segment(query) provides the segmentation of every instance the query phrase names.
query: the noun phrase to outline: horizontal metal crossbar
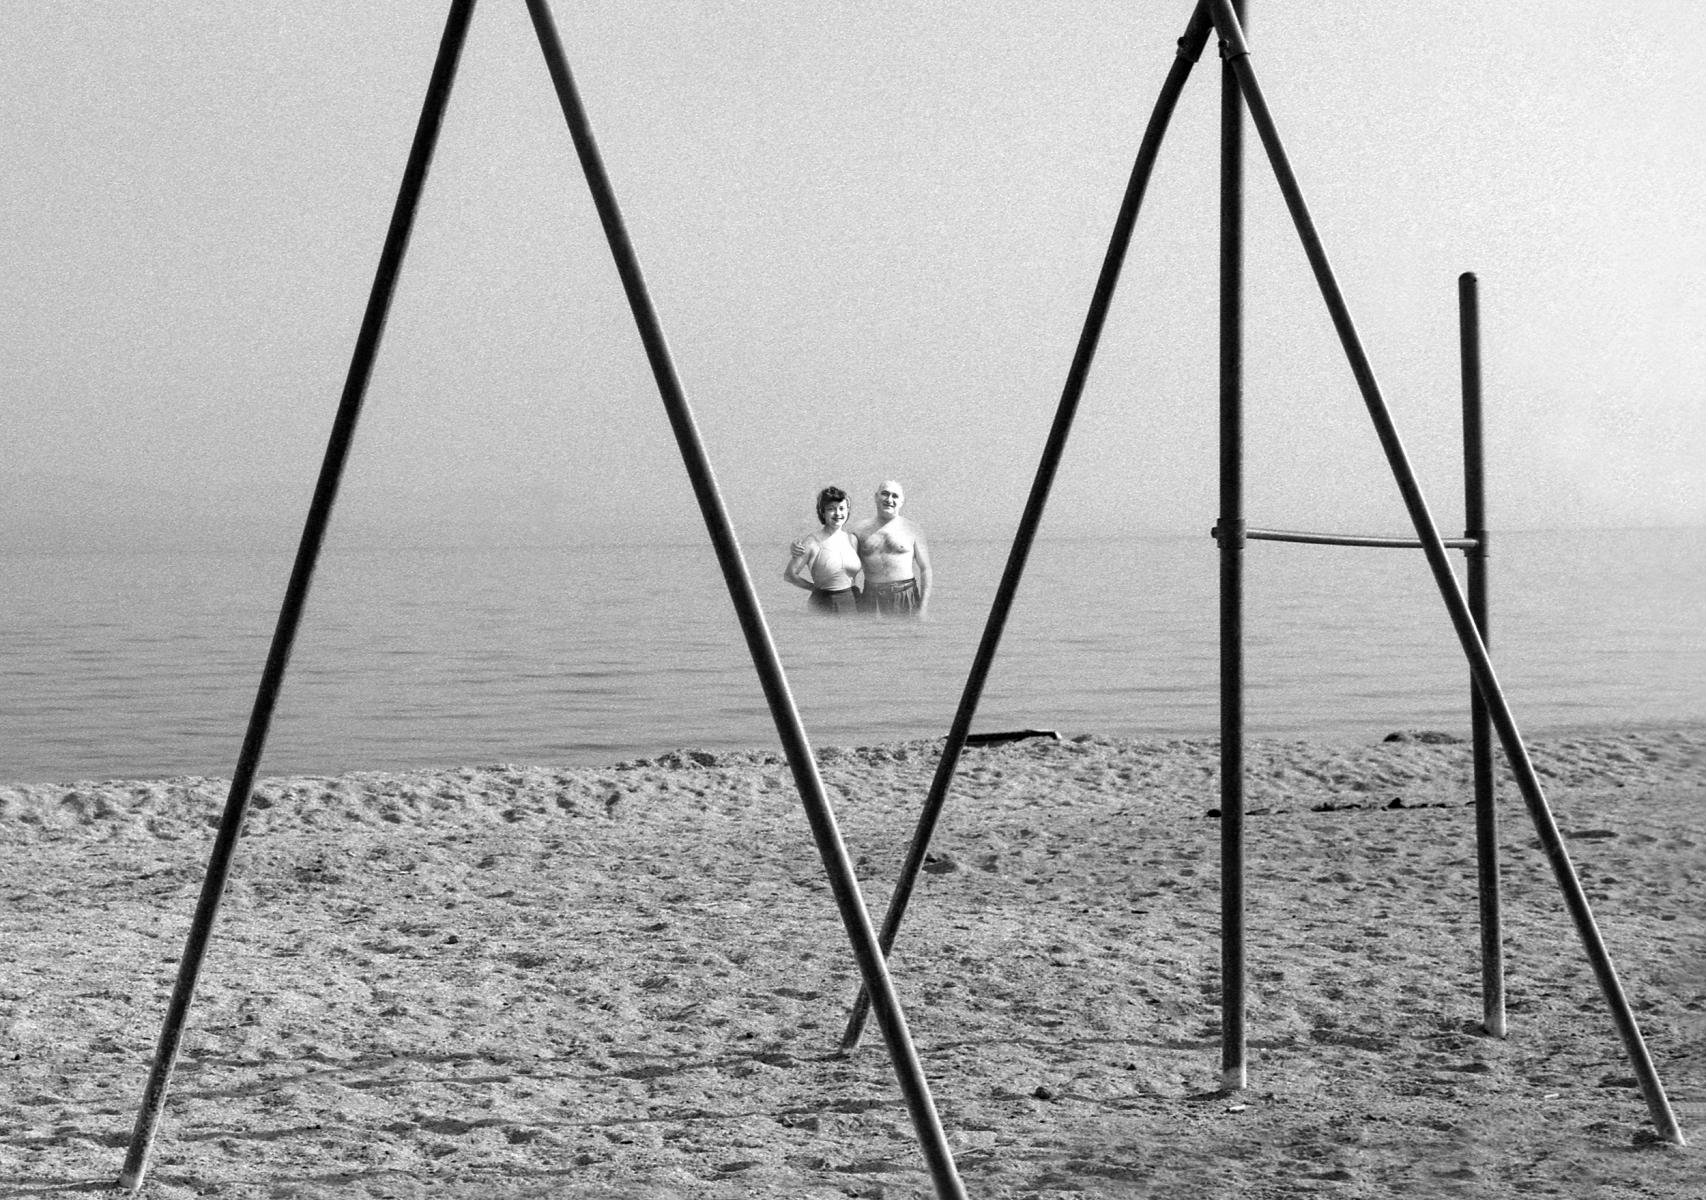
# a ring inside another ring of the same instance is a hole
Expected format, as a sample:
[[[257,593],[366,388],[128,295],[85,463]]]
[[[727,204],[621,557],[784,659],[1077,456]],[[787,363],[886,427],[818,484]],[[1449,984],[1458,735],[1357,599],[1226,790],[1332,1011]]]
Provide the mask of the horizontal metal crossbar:
[[[1319,533],[1281,530],[1247,529],[1244,533],[1245,539],[1313,544],[1394,548],[1423,548],[1423,543],[1415,538]],[[1483,539],[1467,537],[1458,539],[1442,539],[1442,544],[1448,548],[1467,550],[1482,548]],[[1210,534],[1218,541],[1221,535],[1218,525]]]

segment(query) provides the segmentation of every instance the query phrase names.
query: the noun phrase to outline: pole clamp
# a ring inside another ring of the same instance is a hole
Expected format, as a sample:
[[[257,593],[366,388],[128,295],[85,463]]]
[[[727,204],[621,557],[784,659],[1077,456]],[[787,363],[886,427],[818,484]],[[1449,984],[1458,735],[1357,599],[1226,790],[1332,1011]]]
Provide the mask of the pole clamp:
[[[1230,0],[1209,0],[1219,41],[1219,50],[1221,58],[1228,61],[1240,57],[1248,57],[1249,49],[1236,13]]]
[[[1220,544],[1222,550],[1243,550],[1246,544],[1247,521],[1241,520],[1228,521],[1222,518],[1211,530],[1209,535]]]

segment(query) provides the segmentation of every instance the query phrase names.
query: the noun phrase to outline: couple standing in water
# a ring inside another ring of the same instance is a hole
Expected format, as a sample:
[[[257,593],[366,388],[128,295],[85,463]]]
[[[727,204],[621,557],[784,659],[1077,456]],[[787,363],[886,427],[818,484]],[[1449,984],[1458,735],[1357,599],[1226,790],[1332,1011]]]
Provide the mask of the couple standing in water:
[[[790,560],[783,574],[786,581],[811,593],[809,602],[815,609],[832,614],[858,612],[881,616],[924,617],[931,586],[931,572],[928,551],[922,532],[911,521],[899,515],[905,497],[900,483],[890,480],[880,484],[875,495],[877,514],[846,529],[850,511],[846,494],[837,487],[826,487],[819,493],[815,507],[822,528],[792,543]],[[862,574],[863,591],[856,584]]]

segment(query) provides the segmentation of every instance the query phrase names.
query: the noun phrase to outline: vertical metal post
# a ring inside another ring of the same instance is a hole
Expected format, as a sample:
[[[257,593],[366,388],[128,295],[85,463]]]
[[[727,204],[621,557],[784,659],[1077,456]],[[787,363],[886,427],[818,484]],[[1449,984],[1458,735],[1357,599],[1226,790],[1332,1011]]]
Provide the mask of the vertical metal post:
[[[217,916],[259,764],[363,402],[472,15],[475,0],[453,0],[449,13],[347,377],[215,841],[120,1179],[120,1187],[137,1192],[143,1185],[185,1023]]]
[[[1393,475],[1471,669],[1565,903],[1625,1049],[1660,1138],[1681,1145],[1684,1138],[1563,841],[1516,722],[1457,581],[1439,533],[1378,384],[1260,88],[1230,0],[1211,0],[1216,28],[1229,47],[1244,97]]]
[[[1466,551],[1468,608],[1483,644],[1490,648],[1488,572],[1489,547],[1486,514],[1478,282],[1475,273],[1465,272],[1458,279],[1465,500],[1465,538],[1475,544]],[[1483,1028],[1491,1036],[1502,1038],[1507,1032],[1502,934],[1502,917],[1497,815],[1492,763],[1492,730],[1485,700],[1471,677],[1471,723],[1477,846],[1479,915],[1482,971]]]
[[[1199,0],[1177,49],[1175,59],[1155,105],[1132,170],[1077,347],[1023,514],[953,721],[884,918],[880,943],[885,954],[892,950],[940,815],[1040,523],[1111,304],[1150,175],[1179,95],[1207,39],[1210,26],[1205,0]],[[858,1046],[869,1010],[870,996],[863,989],[854,1001],[840,1047],[844,1054]]]
[[[1244,810],[1243,611],[1243,555],[1246,542],[1243,500],[1243,101],[1223,40],[1221,44],[1220,332],[1219,561],[1220,565],[1221,979],[1221,1076],[1223,1090],[1241,1090],[1247,1085]],[[1242,21],[1246,4],[1239,0],[1234,5]]]
[[[821,858],[865,985],[872,995],[877,1017],[937,1194],[947,1200],[960,1200],[965,1194],[845,846],[710,465],[627,231],[546,0],[528,0],[528,9],[642,341],[797,786]]]

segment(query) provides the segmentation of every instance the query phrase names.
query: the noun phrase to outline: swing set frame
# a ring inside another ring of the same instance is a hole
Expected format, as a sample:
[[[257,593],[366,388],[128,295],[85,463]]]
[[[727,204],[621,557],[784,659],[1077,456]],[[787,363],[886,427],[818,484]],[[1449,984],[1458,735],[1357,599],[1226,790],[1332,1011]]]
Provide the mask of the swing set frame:
[[[1242,552],[1250,540],[1329,542],[1422,548],[1471,669],[1478,825],[1485,1026],[1487,1033],[1505,1034],[1490,744],[1495,731],[1609,1009],[1660,1138],[1681,1145],[1683,1136],[1618,979],[1486,650],[1485,556],[1488,547],[1481,501],[1479,336],[1474,276],[1461,278],[1466,463],[1469,510],[1465,538],[1448,542],[1439,535],[1340,291],[1250,62],[1243,31],[1244,0],[1197,0],[1141,142],[1048,439],[905,862],[879,933],[872,922],[546,1],[524,0],[733,604],[779,735],[864,985],[843,1038],[844,1052],[857,1044],[867,1013],[875,1013],[937,1195],[947,1200],[966,1196],[886,963],[966,740],[1076,414],[1161,142],[1181,91],[1210,36],[1217,33],[1222,57],[1220,404],[1220,515],[1215,530],[1221,561],[1222,1085],[1231,1091],[1247,1085],[1244,1017]],[[1415,530],[1413,540],[1249,529],[1242,512],[1243,129],[1246,113],[1253,120]],[[193,917],[118,1185],[138,1193],[143,1188],[185,1025],[232,865],[274,711],[348,457],[476,1],[452,0],[371,291]],[[1447,546],[1470,552],[1470,597],[1460,591],[1447,557]]]

